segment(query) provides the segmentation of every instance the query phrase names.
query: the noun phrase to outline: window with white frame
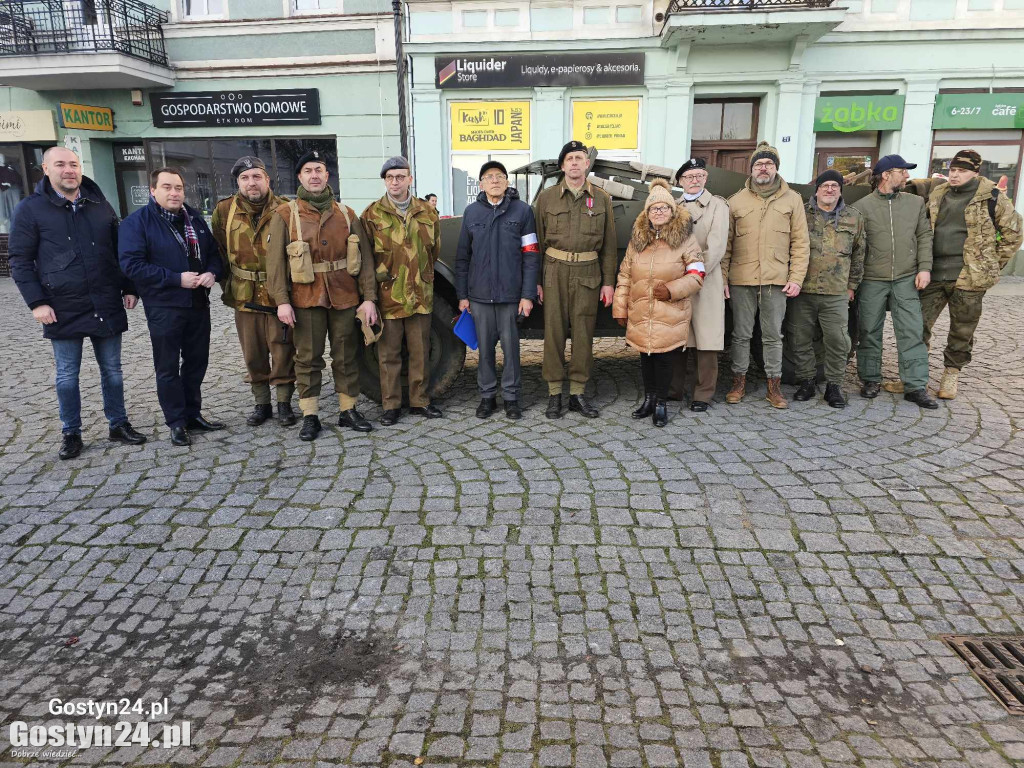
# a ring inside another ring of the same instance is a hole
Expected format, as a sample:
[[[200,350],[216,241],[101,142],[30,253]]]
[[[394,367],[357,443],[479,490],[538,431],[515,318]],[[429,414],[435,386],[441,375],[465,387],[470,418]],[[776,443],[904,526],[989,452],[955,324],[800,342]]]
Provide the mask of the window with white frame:
[[[222,17],[225,12],[225,0],[181,0],[181,13],[183,19],[195,19],[215,17]]]

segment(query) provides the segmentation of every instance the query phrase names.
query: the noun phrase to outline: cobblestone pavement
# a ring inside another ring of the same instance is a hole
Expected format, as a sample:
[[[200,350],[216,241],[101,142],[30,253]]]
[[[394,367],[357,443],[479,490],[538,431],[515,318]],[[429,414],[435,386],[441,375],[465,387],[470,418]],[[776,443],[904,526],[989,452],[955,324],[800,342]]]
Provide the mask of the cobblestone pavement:
[[[191,747],[93,747],[75,750],[69,764],[234,766],[295,765],[407,766],[776,768],[1007,767],[1024,763],[1024,721],[1009,716],[937,637],[943,633],[1024,633],[1024,354],[1024,285],[1007,283],[989,298],[959,399],[928,413],[885,392],[873,402],[854,397],[844,413],[813,401],[775,412],[758,396],[699,415],[678,409],[664,430],[628,418],[637,398],[638,362],[620,339],[599,342],[595,419],[545,420],[538,343],[524,345],[527,412],[522,422],[476,420],[473,357],[437,423],[412,418],[365,436],[329,427],[313,445],[300,442],[295,429],[243,426],[249,399],[230,316],[218,307],[205,411],[232,426],[185,449],[171,447],[159,419],[143,316],[135,311],[125,347],[129,413],[151,442],[137,449],[106,443],[95,363],[86,362],[83,383],[86,451],[77,461],[60,462],[51,354],[9,280],[2,282],[0,507],[0,719],[37,725],[93,722],[87,717],[49,714],[49,700],[168,702],[168,713],[150,721],[191,722]],[[15,756],[3,741],[0,764],[19,765],[61,758]],[[886,373],[896,371],[890,336]],[[942,362],[932,354],[934,386]]]

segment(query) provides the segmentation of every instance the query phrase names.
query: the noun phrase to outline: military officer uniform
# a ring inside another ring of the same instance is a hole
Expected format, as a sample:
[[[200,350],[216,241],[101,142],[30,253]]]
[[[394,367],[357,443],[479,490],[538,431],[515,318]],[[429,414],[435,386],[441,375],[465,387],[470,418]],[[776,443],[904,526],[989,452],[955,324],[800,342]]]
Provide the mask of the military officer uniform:
[[[217,203],[212,218],[212,231],[227,259],[228,269],[222,279],[222,301],[235,311],[235,324],[247,371],[246,380],[250,385],[257,406],[247,422],[257,426],[271,416],[271,386],[276,387],[278,415],[281,425],[288,426],[296,423],[290,400],[294,391],[294,345],[286,333],[286,327],[276,318],[276,307],[267,290],[266,249],[271,220],[279,207],[288,203],[287,199],[277,196],[271,190],[262,202],[253,203],[240,192]],[[234,180],[243,172],[256,168],[266,171],[264,162],[257,157],[245,156],[236,162],[231,171]]]
[[[816,194],[805,207],[810,243],[810,253],[808,269],[800,294],[791,300],[787,315],[788,330],[799,388],[793,398],[798,401],[810,400],[816,393],[816,362],[814,346],[815,337],[820,328],[825,362],[826,386],[825,399],[831,407],[842,408],[847,405],[842,386],[851,345],[848,328],[850,292],[857,291],[863,276],[866,241],[863,217],[854,209],[846,206],[841,196],[832,212],[818,207]],[[842,174],[829,169],[815,180],[815,190],[827,181],[844,185]]]
[[[363,432],[371,431],[372,427],[355,407],[359,392],[358,355],[363,343],[356,321],[356,310],[361,301],[376,301],[377,293],[370,245],[358,217],[352,209],[337,202],[329,184],[321,193],[313,193],[300,185],[296,200],[279,206],[271,222],[267,250],[267,286],[270,297],[276,305],[290,304],[294,312],[295,372],[303,425],[299,438],[312,441],[319,434],[318,403],[321,391],[326,340],[330,339],[331,367],[340,410],[339,424]],[[291,243],[296,254],[305,249],[293,247],[303,242],[308,246],[311,282],[296,282],[292,271],[296,258],[288,252]],[[327,157],[321,151],[310,151],[298,159],[294,169],[297,176],[308,162],[326,165]],[[349,260],[350,234],[356,236],[351,245],[358,247],[358,257]],[[357,266],[358,276],[351,275],[349,265],[353,260]]]
[[[397,421],[402,405],[401,371],[403,338],[408,351],[408,379],[410,412],[432,418],[441,417],[441,411],[432,405],[428,394],[430,339],[433,298],[434,265],[440,255],[440,226],[437,211],[428,203],[410,194],[404,201],[395,201],[387,194],[367,207],[361,216],[362,226],[372,245],[383,330],[377,347],[379,364],[383,414],[382,421],[386,426]],[[391,170],[409,170],[409,163],[404,157],[393,157],[382,166],[381,179]]]
[[[591,372],[593,360],[592,346],[601,287],[615,285],[617,268],[616,230],[611,198],[605,191],[587,181],[577,190],[572,189],[564,177],[558,184],[542,191],[535,202],[536,227],[543,259],[544,348],[542,374],[549,387],[549,418],[560,417],[560,400],[566,375],[565,346],[567,338],[572,338],[572,353],[568,368],[570,407],[588,417],[596,417],[599,413],[583,397]],[[559,168],[569,152],[587,152],[587,146],[572,140],[563,147],[559,156]]]

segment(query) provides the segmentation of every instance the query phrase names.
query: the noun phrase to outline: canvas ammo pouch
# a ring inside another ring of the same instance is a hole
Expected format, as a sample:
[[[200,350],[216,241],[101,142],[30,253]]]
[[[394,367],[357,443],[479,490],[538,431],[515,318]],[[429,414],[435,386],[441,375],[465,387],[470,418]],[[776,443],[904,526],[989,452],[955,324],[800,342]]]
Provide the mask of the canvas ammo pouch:
[[[286,252],[288,256],[291,279],[293,283],[304,284],[314,283],[314,275],[310,245],[302,239],[301,226],[298,215],[298,207],[296,199],[289,202],[289,203],[291,214],[291,226],[295,239],[286,246]]]
[[[352,230],[352,222],[346,209],[342,206],[342,211],[346,219],[346,222],[350,233],[347,239],[346,266],[347,272],[353,277],[357,277],[361,270],[361,265],[362,259],[359,244],[359,237]]]

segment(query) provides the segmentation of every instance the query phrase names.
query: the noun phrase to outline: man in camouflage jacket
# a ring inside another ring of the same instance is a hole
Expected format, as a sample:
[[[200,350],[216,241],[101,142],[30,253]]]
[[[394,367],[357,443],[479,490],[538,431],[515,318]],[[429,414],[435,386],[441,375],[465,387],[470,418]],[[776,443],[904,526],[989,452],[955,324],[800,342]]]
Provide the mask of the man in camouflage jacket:
[[[826,384],[824,400],[833,408],[846,407],[842,386],[851,345],[848,329],[849,305],[863,277],[866,240],[863,217],[854,209],[847,207],[842,199],[843,175],[828,169],[815,180],[816,193],[805,208],[810,242],[809,264],[800,295],[791,300],[786,317],[799,387],[793,399],[806,402],[817,394],[814,339],[820,329],[825,361]]]
[[[285,335],[286,326],[276,318],[276,306],[270,297],[266,285],[266,247],[269,224],[276,209],[288,201],[272,193],[264,162],[255,156],[245,156],[237,160],[231,171],[238,186],[238,193],[218,202],[212,217],[212,232],[227,259],[229,268],[221,281],[223,302],[235,310],[235,324],[247,370],[247,379],[255,399],[255,407],[246,424],[256,427],[272,417],[270,386],[276,386],[278,416],[281,426],[291,426],[297,421],[290,403],[295,386],[294,345]],[[266,307],[262,312],[251,306]]]
[[[938,393],[940,399],[954,399],[957,393],[959,372],[971,359],[974,333],[980,320],[984,293],[999,280],[1001,271],[1021,246],[1023,234],[1021,215],[1015,211],[1012,203],[990,180],[979,176],[983,159],[974,149],[957,152],[950,164],[949,181],[933,190],[928,199],[928,212],[934,234],[932,281],[920,294],[924,324],[924,342],[929,345],[933,325],[945,306],[949,306],[949,330],[944,356],[944,370]]]
[[[442,417],[441,411],[431,403],[428,395],[430,338],[433,298],[434,265],[440,253],[440,228],[438,215],[433,207],[412,195],[410,191],[413,179],[408,161],[396,155],[384,163],[381,172],[387,194],[366,208],[361,217],[363,228],[372,244],[383,330],[378,349],[382,404],[381,424],[387,426],[397,423],[401,415],[402,397],[401,377],[403,337],[408,351],[408,377],[410,413],[432,419]]]

